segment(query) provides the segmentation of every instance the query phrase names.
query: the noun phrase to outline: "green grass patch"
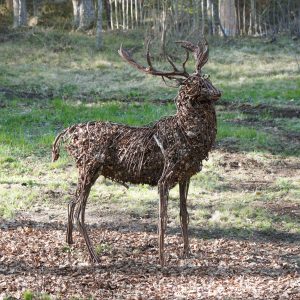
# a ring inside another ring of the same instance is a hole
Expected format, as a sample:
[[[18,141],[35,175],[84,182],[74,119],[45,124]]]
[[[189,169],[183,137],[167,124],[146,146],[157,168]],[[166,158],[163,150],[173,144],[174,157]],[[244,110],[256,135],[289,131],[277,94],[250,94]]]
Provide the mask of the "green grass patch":
[[[107,32],[104,37],[105,49],[101,53],[95,50],[93,37],[74,32],[68,33],[55,30],[36,28],[0,45],[0,86],[18,92],[16,96],[0,92],[0,217],[11,218],[20,210],[33,209],[37,204],[46,207],[56,204],[65,207],[75,189],[78,173],[63,150],[60,160],[50,163],[51,145],[57,133],[71,124],[96,120],[111,121],[136,126],[147,124],[167,115],[171,115],[176,111],[174,103],[162,105],[151,100],[172,99],[178,91],[166,86],[160,79],[142,74],[126,64],[119,58],[117,51],[122,41],[126,48],[135,48],[134,56],[144,64],[143,36],[142,32]],[[221,230],[225,233],[244,234],[259,231],[283,230],[287,232],[299,233],[299,220],[287,215],[277,215],[268,209],[267,205],[286,198],[294,204],[300,197],[298,183],[283,175],[278,174],[273,186],[257,191],[246,191],[234,186],[249,177],[233,178],[232,169],[226,173],[218,163],[218,158],[213,156],[208,162],[204,162],[203,171],[193,177],[190,187],[189,203],[192,226],[209,230]],[[295,43],[282,38],[274,45],[267,45],[258,39],[248,39],[227,44],[211,39],[210,60],[204,71],[211,74],[212,82],[223,90],[223,99],[237,103],[258,104],[299,109],[300,77],[294,57],[299,54]],[[283,136],[284,131],[296,137],[299,127],[298,119],[283,116],[279,118],[266,110],[251,115],[236,108],[218,108],[218,127],[217,144],[237,152],[242,152],[253,160],[261,160],[263,166],[267,165],[274,156],[296,156],[300,154],[297,143],[290,143],[289,135]],[[158,198],[157,189],[142,185],[132,186],[128,189],[101,178],[92,189],[89,204],[100,207],[104,217],[156,220]],[[170,227],[179,228],[178,197],[178,186],[170,192],[169,211]],[[156,56],[154,48],[154,64],[165,70],[171,68]],[[172,48],[177,65],[185,53]],[[98,253],[110,251],[109,245],[98,244]],[[188,63],[188,70],[193,73],[194,61]],[[274,126],[282,130],[279,135]]]
[[[0,45],[0,85],[45,96],[50,94],[59,97],[66,97],[72,99],[102,99],[133,98],[154,100],[159,99],[173,98],[176,94],[176,89],[167,87],[160,79],[142,74],[121,60],[117,52],[121,43],[128,49],[134,49],[134,55],[142,64],[146,64],[144,54],[143,33],[138,31],[122,32],[104,32],[104,39],[105,46],[103,52],[96,51],[94,37],[74,32],[67,32],[50,29],[34,28],[23,34],[19,34],[19,38],[8,41]],[[210,62],[204,67],[204,72],[211,74],[212,82],[223,91],[223,99],[234,101],[259,103],[266,102],[300,104],[300,74],[295,57],[299,57],[300,53],[297,43],[283,37],[273,45],[265,45],[261,39],[242,39],[226,45],[218,40],[211,40]],[[176,57],[176,63],[180,65],[185,53],[173,43],[169,43],[170,47],[169,51]],[[153,47],[154,61],[158,68],[167,70],[171,67],[156,56],[157,50]],[[194,72],[194,62],[192,58],[188,65],[189,72]]]
[[[145,103],[122,103],[114,101],[111,102],[88,104],[68,102],[59,99],[52,101],[47,101],[42,104],[33,100],[29,101],[15,100],[10,103],[0,111],[0,129],[0,144],[3,145],[0,149],[0,153],[4,156],[15,154],[21,156],[31,155],[33,153],[37,155],[45,155],[47,150],[50,155],[50,148],[57,133],[64,128],[76,123],[85,122],[95,120],[110,120],[114,122],[124,123],[134,125],[146,124],[154,121],[164,115],[172,114],[175,111],[173,105],[162,106]]]

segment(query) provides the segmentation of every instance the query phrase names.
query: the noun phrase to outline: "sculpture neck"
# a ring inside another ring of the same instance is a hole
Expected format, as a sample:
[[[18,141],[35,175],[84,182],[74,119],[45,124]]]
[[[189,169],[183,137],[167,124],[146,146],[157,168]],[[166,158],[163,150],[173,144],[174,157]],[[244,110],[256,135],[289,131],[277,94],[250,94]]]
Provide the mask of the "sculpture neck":
[[[191,122],[193,123],[202,122],[206,117],[207,112],[215,113],[215,110],[214,105],[212,101],[203,101],[202,99],[192,98],[188,96],[182,95],[184,94],[179,94],[176,99],[176,103],[177,111],[176,115],[181,124],[185,124]]]

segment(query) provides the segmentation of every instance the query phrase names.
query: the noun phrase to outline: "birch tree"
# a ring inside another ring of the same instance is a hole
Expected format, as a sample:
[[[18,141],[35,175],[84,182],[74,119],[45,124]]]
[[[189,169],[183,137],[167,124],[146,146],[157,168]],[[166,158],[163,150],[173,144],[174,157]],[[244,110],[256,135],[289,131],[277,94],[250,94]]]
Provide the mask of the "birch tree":
[[[13,12],[14,16],[13,27],[15,28],[28,25],[27,24],[27,15],[26,0],[13,0]]]
[[[219,11],[220,17],[220,21],[221,25],[224,29],[226,35],[234,36],[236,33],[236,16],[235,5],[234,0],[221,0],[219,1],[220,5],[220,9]]]
[[[119,29],[119,24],[118,9],[118,1],[116,0],[114,1],[115,5],[115,16],[116,24],[116,28]]]
[[[5,1],[6,7],[9,11],[11,11],[13,10],[13,1],[11,0],[7,0]]]
[[[80,30],[86,30],[90,28],[91,28],[94,23],[95,19],[95,12],[93,2],[92,0],[72,0],[73,8],[73,25],[75,29]]]
[[[97,19],[96,36],[96,46],[97,50],[102,50],[103,46],[103,42],[102,25],[102,0],[97,0]]]

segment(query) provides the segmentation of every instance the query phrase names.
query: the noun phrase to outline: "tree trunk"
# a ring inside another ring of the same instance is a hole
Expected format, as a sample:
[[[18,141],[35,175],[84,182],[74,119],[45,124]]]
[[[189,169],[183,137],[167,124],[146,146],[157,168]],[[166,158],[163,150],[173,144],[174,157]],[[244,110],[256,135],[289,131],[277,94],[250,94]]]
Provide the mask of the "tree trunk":
[[[193,17],[192,15],[193,21],[193,30],[199,29],[198,28],[199,20],[197,12],[198,10],[197,0],[192,0],[193,5],[192,10],[193,8]],[[178,12],[178,1],[176,1],[176,5],[177,7],[175,8],[176,12],[175,11],[176,21],[177,24]]]
[[[126,24],[125,9],[125,0],[122,0],[122,26],[124,31],[126,27],[125,23]]]
[[[96,46],[97,50],[102,50],[103,46],[102,26],[102,0],[97,0],[98,7],[97,8],[97,20],[96,37]]]
[[[290,22],[291,24],[290,19],[290,0],[288,0],[287,3],[287,30],[290,31]]]
[[[95,13],[94,9],[93,2],[92,0],[72,0],[73,8],[73,25],[74,29],[81,30],[86,30],[91,28],[94,22],[95,18]]]
[[[131,14],[131,29],[135,28],[134,27],[134,23],[133,8],[133,1],[135,0],[131,0],[130,9],[131,9],[130,13],[131,11],[130,16]]]
[[[259,9],[257,11],[257,18],[258,28],[258,32],[261,36],[263,31],[262,29],[262,25],[261,12],[261,6],[259,6]]]
[[[240,6],[240,0],[237,0],[236,5],[237,5],[236,9],[237,19],[237,32],[240,36],[241,34],[241,21]]]
[[[174,18],[175,18],[174,22],[174,26],[177,33],[178,33],[178,15],[179,17],[178,8],[178,0],[173,1],[175,2],[174,9]]]
[[[256,5],[255,0],[251,0],[250,5],[251,3],[250,15],[250,19],[249,32],[248,34],[252,35],[257,33],[256,15]]]
[[[93,2],[92,0],[81,0],[79,8],[80,18],[79,30],[85,30],[90,29],[93,25],[95,18],[95,14]]]
[[[166,47],[166,33],[167,29],[166,18],[167,9],[166,11],[166,3],[164,2],[161,4],[163,5],[162,14],[161,24],[162,26],[161,43],[161,52],[162,56],[165,56],[166,52],[165,45]]]
[[[205,27],[207,19],[207,0],[203,0],[201,1],[202,17],[202,27],[201,29],[203,37],[205,34]]]
[[[79,0],[72,0],[73,8],[73,28],[76,29],[79,27],[80,21],[80,4]]]
[[[143,11],[142,0],[139,0],[139,13],[140,11],[139,16],[139,22],[141,26],[143,23]]]
[[[116,28],[119,29],[119,25],[118,10],[118,2],[119,1],[115,0],[115,14],[116,24]]]
[[[207,17],[208,31],[209,35],[212,35],[213,33],[213,24],[212,20],[213,16],[212,5],[212,0],[208,0],[207,3]]]
[[[15,28],[19,27],[19,0],[13,0],[13,11],[14,15],[13,22],[13,27]]]
[[[236,14],[234,0],[220,0],[220,19],[221,27],[222,25],[226,34],[227,35],[234,36],[236,33]]]
[[[129,0],[126,0],[126,28],[128,31],[129,27]]]
[[[214,29],[215,33],[216,34],[220,34],[219,30],[218,29],[220,25],[219,14],[219,0],[213,0],[213,19],[215,30]],[[223,28],[221,28],[222,33],[223,32]],[[224,36],[224,33],[223,34]]]
[[[138,25],[138,2],[137,1],[139,0],[135,0],[135,21],[137,27]]]
[[[243,7],[243,34],[246,35],[246,0],[244,0]]]
[[[13,0],[7,0],[5,1],[6,5],[6,8],[10,11],[14,10],[13,9]]]
[[[111,21],[111,10],[110,1],[108,0],[104,0],[105,6],[106,17],[107,23],[107,29],[111,29],[112,28]]]
[[[109,0],[110,4],[110,17],[111,29],[113,30],[114,29],[113,14],[113,0]]]
[[[22,26],[26,26],[27,24],[27,15],[26,0],[13,0],[13,4],[14,20],[13,27],[16,28]]]

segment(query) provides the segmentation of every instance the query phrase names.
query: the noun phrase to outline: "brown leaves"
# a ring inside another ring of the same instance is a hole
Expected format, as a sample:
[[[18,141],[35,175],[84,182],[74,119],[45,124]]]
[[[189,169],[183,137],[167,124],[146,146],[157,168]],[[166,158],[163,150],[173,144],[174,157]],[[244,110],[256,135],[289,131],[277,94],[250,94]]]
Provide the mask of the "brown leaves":
[[[135,232],[128,232],[104,229],[91,229],[91,237],[95,245],[105,244],[108,249],[101,258],[101,266],[90,266],[84,242],[76,231],[74,247],[66,248],[64,227],[57,223],[49,224],[26,222],[23,228],[22,223],[1,225],[0,244],[0,296],[10,295],[20,299],[25,290],[49,294],[57,299],[66,299],[74,297],[101,299],[221,299],[225,298],[286,299],[299,299],[300,294],[299,261],[299,248],[296,243],[270,242],[221,239],[203,240],[191,239],[191,258],[184,260],[180,259],[181,240],[180,236],[168,236],[166,242],[166,254],[167,266],[162,268],[158,265],[157,254],[157,238],[155,233]]]

